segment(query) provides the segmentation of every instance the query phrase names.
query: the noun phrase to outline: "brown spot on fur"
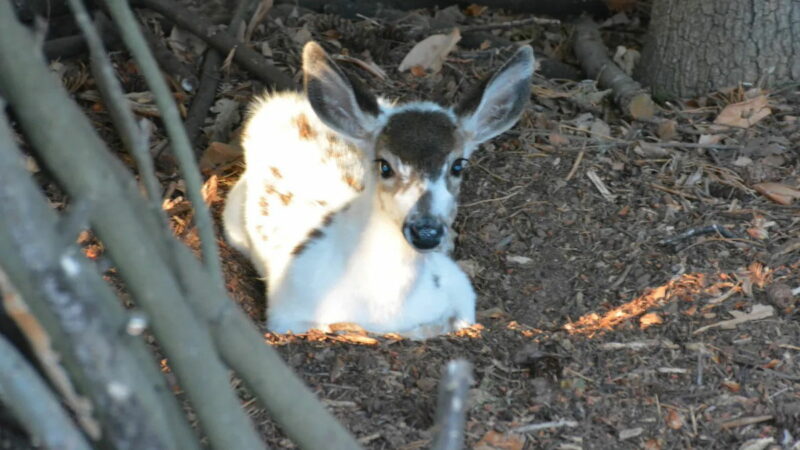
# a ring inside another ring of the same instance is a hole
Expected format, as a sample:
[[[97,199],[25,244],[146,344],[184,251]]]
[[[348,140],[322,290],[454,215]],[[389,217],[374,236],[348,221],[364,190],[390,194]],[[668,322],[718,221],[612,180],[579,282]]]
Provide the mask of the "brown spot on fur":
[[[257,225],[256,227],[256,231],[261,239],[263,240],[261,241],[266,241],[269,239],[264,231],[264,226],[262,225]]]
[[[266,198],[262,196],[259,200],[259,204],[260,212],[262,216],[268,216],[269,214],[269,205]]]
[[[285,194],[279,194],[279,196],[281,200],[284,205],[289,205],[293,197],[293,194],[291,193],[287,193]]]
[[[265,189],[266,193],[271,195],[273,194],[277,194],[284,205],[288,205],[291,201],[294,195],[291,192],[287,193],[283,193],[276,190],[274,186],[265,183]]]
[[[361,192],[364,190],[364,186],[353,176],[350,174],[345,174],[342,178],[345,183],[356,191]]]
[[[309,123],[307,118],[304,114],[300,114],[294,118],[294,123],[298,130],[299,135],[300,139],[307,140],[314,139],[317,135]]]
[[[299,244],[292,250],[291,254],[295,256],[299,255],[306,249],[310,242],[325,235],[320,229],[314,228],[308,235],[304,241]]]
[[[281,173],[278,168],[274,167],[271,167],[270,169],[273,175],[276,179],[281,179],[283,178]]]
[[[316,200],[316,202],[319,206],[323,206],[324,207],[328,205],[328,202],[323,200]]]

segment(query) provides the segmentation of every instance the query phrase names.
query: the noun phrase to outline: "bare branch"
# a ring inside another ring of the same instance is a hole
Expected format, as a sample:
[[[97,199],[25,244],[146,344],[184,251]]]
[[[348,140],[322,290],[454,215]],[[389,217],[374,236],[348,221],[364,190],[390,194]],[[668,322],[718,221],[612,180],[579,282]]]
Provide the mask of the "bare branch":
[[[456,360],[448,362],[444,370],[439,387],[439,393],[436,420],[438,431],[432,448],[436,450],[457,450],[463,448],[464,442],[466,412],[468,408],[468,400],[467,396],[469,387],[472,382],[472,366],[467,360]]]
[[[127,2],[116,0],[107,0],[106,5],[119,29],[121,36],[137,62],[153,94],[162,116],[163,121],[171,142],[172,149],[180,164],[181,173],[187,187],[187,193],[195,212],[194,216],[200,236],[204,262],[211,278],[219,284],[223,283],[216,239],[209,209],[203,200],[201,192],[202,182],[196,160],[171,93],[149,48],[139,29],[138,25]]]
[[[39,441],[47,448],[55,449],[60,448],[78,450],[87,450],[91,448],[87,441],[74,425],[53,394],[37,373],[17,350],[0,333],[0,402],[8,406],[18,420],[35,439]],[[0,270],[0,290],[3,290],[4,276]]]

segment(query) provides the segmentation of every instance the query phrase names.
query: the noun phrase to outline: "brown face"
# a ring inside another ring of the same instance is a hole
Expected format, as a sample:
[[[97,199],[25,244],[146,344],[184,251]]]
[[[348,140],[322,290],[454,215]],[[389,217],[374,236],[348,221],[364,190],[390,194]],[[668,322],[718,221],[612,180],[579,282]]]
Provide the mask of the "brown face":
[[[442,108],[426,108],[402,110],[390,116],[377,138],[376,147],[376,170],[379,176],[378,196],[382,209],[396,220],[408,242],[420,251],[434,250],[441,245],[455,216],[457,199],[462,172],[465,166],[463,139],[452,115]]]

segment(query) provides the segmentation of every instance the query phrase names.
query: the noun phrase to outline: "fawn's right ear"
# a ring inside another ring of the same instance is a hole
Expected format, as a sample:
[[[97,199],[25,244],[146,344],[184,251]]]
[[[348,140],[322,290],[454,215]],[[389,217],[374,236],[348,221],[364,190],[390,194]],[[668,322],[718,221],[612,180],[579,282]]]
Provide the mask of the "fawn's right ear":
[[[310,40],[303,49],[303,63],[305,91],[311,105],[318,117],[328,126],[340,133],[355,140],[366,140],[374,130],[377,123],[376,119],[380,111],[376,98],[370,93],[366,92],[359,84],[352,82],[333,61],[319,44]]]

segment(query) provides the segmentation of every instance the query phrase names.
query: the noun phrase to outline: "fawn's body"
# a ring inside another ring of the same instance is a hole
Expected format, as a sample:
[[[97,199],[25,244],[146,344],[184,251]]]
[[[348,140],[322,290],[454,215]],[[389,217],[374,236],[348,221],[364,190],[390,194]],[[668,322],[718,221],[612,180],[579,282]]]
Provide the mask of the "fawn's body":
[[[420,339],[460,328],[474,323],[475,295],[467,276],[447,254],[463,162],[479,143],[500,133],[515,123],[529,94],[533,60],[530,49],[522,50],[491,80],[482,96],[453,110],[423,101],[394,106],[356,89],[317,44],[310,43],[303,52],[307,95],[289,93],[270,95],[255,104],[242,138],[247,170],[228,196],[224,217],[227,239],[239,250],[248,255],[267,282],[268,326],[274,332],[299,332],[349,321],[375,333],[393,332]],[[500,100],[485,106],[490,92]]]

